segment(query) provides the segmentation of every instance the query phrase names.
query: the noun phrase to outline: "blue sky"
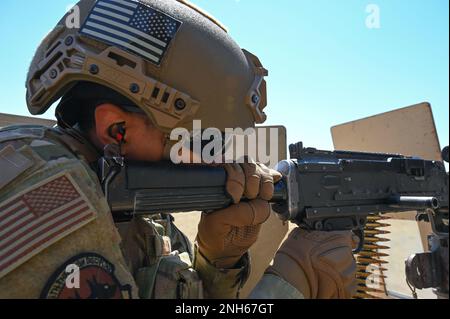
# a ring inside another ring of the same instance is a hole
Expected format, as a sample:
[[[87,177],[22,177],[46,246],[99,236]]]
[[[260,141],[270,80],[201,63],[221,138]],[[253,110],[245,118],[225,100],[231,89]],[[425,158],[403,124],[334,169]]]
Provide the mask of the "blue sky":
[[[449,0],[281,0],[277,1],[259,0],[194,0],[193,2],[211,13],[228,27],[230,33],[242,47],[258,55],[270,73],[268,80],[269,90],[268,124],[284,124],[288,129],[288,142],[303,140],[306,144],[323,148],[332,148],[330,127],[342,123],[425,101],[432,104],[441,145],[448,145],[449,125]],[[1,0],[0,5],[0,33],[3,43],[0,52],[0,112],[27,115],[24,84],[27,68],[35,49],[42,38],[56,23],[73,1],[57,0],[26,1],[22,0]],[[380,29],[370,29],[366,27],[366,6],[372,3],[380,8]],[[54,115],[50,112],[43,117],[50,118]]]

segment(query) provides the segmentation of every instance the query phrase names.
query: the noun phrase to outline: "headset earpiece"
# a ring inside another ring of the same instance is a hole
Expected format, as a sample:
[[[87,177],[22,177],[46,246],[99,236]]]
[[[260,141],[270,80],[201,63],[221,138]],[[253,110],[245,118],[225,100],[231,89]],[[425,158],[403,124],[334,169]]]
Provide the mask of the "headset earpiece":
[[[119,144],[120,145],[125,144],[126,142],[125,137],[126,139],[126,129],[125,127],[126,123],[124,122],[120,122],[122,123],[117,123],[112,125],[109,129],[108,132],[110,137],[116,140]]]

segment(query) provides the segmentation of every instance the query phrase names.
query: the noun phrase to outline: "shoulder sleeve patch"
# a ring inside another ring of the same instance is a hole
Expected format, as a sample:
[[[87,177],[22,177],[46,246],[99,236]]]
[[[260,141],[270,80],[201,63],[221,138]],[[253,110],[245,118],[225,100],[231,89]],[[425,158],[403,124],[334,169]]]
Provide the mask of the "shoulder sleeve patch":
[[[86,196],[73,179],[68,173],[61,173],[29,188],[5,202],[0,204],[0,278],[1,278],[45,249],[58,241],[94,220],[98,216]]]
[[[7,185],[24,172],[31,167],[34,163],[26,157],[21,154],[15,150],[13,146],[10,145],[0,150],[0,170],[2,173],[0,176],[0,189]]]
[[[70,259],[55,272],[49,280],[41,294],[40,299],[132,299],[132,286],[128,284],[122,285],[115,273],[115,265],[107,260],[103,256],[93,253],[85,253]]]

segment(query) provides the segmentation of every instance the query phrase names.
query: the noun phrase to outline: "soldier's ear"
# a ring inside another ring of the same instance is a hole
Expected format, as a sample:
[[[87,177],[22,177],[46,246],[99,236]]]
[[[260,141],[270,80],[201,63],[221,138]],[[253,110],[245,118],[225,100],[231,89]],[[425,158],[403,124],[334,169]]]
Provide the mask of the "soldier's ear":
[[[119,107],[113,104],[105,103],[97,107],[95,113],[95,123],[96,135],[99,141],[105,146],[111,144],[118,144],[117,138],[115,136],[111,136],[111,127],[118,123],[123,123],[127,121],[127,116],[125,112]]]

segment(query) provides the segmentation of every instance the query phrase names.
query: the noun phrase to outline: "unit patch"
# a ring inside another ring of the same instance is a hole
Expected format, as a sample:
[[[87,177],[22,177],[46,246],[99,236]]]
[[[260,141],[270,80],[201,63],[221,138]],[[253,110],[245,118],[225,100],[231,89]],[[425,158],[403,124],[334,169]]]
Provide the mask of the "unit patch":
[[[103,257],[97,254],[91,253],[85,253],[72,258],[68,261],[55,272],[49,280],[41,295],[41,299],[131,299],[132,295],[132,289],[130,285],[121,285],[115,274],[115,266]]]

